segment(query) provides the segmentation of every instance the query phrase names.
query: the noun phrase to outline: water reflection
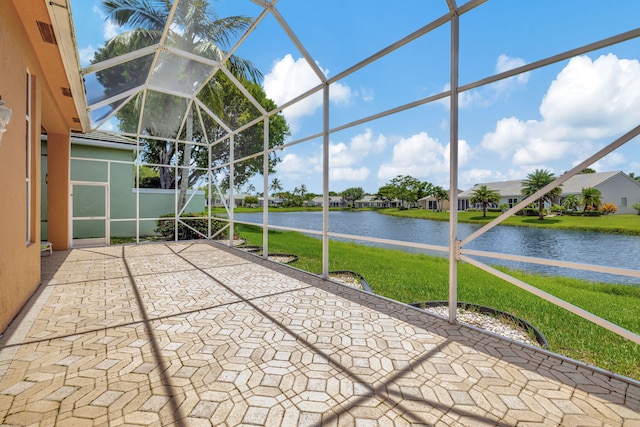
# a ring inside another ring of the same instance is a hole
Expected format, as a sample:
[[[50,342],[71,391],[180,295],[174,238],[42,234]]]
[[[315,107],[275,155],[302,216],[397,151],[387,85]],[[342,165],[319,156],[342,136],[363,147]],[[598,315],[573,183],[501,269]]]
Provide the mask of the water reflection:
[[[473,241],[465,247],[471,249],[558,260],[581,263],[633,269],[638,269],[636,250],[640,245],[640,237],[576,231],[538,228],[498,226]],[[370,211],[331,211],[329,217],[329,228],[331,232],[443,246],[449,246],[449,226],[447,222],[387,216]],[[640,285],[640,279],[622,276],[500,260],[482,259],[483,262],[507,266],[513,268],[551,275],[562,275],[595,281]],[[322,212],[269,212],[269,223],[273,225],[315,230],[322,230]],[[445,253],[375,243],[357,242],[362,244],[399,249],[410,252],[428,253],[446,257]],[[236,213],[235,218],[240,221],[262,223],[262,213]],[[480,224],[459,224],[458,235],[461,240],[480,228]]]

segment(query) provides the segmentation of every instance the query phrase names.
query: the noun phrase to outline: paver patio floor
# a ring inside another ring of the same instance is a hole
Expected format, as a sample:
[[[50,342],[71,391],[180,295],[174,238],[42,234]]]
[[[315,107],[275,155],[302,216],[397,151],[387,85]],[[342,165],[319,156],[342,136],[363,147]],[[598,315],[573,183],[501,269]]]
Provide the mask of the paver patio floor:
[[[0,341],[0,422],[4,425],[78,426],[115,425],[283,425],[287,426],[354,425],[358,426],[399,425],[599,426],[604,425],[640,426],[640,383],[596,369],[462,325],[454,325],[419,310],[238,251],[206,242],[180,242],[176,243],[105,247],[59,252],[43,259],[43,284]]]

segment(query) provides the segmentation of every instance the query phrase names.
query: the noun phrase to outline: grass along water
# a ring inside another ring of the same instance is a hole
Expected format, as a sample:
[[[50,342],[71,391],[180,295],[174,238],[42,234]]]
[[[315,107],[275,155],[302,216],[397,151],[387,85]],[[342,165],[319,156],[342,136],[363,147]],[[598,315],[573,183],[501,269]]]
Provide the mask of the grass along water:
[[[458,273],[458,300],[486,306],[512,314],[532,324],[547,338],[551,351],[639,380],[640,376],[640,346],[470,265],[461,262]],[[448,299],[448,260],[421,254],[410,254],[402,251],[377,248],[345,242],[331,241],[329,247],[329,270],[353,270],[363,275],[377,294],[405,303]],[[593,283],[573,278],[540,276],[510,271],[513,276],[635,333],[640,333],[640,288],[630,286]],[[320,240],[293,232],[269,231],[269,251],[296,254],[300,259],[291,265],[316,274],[322,270],[322,248]],[[254,226],[237,225],[237,231],[252,245],[262,245],[262,228]]]

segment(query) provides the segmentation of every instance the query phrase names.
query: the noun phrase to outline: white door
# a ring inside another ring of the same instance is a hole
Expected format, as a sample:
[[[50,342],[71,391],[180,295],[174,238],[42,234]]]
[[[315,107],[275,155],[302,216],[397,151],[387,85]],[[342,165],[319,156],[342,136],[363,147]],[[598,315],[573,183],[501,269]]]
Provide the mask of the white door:
[[[109,229],[108,208],[109,202],[108,198],[109,194],[107,183],[93,182],[71,182],[70,207],[72,215],[70,231],[71,235],[71,247],[109,245]]]

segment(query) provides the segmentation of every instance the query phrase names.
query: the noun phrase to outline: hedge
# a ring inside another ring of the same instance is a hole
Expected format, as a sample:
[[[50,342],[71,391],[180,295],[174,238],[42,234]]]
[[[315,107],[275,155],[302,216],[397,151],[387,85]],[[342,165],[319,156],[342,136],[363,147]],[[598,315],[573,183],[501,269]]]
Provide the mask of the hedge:
[[[203,236],[208,236],[208,219],[206,213],[185,213],[181,216],[189,218],[181,218],[178,227],[178,240],[185,240],[202,239],[203,237],[192,229],[198,230]],[[173,213],[166,215],[162,215],[161,218],[168,218],[158,220],[155,232],[161,234],[165,240],[175,240],[175,217]],[[227,225],[226,221],[211,219],[211,233],[214,234]],[[229,235],[225,230],[216,237],[220,238],[225,238]]]

